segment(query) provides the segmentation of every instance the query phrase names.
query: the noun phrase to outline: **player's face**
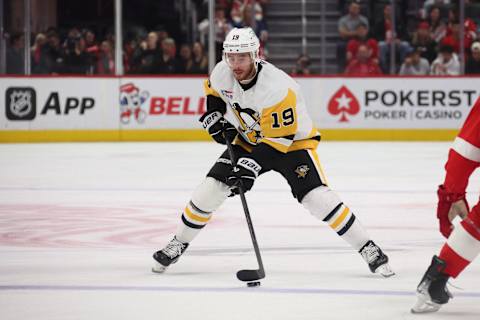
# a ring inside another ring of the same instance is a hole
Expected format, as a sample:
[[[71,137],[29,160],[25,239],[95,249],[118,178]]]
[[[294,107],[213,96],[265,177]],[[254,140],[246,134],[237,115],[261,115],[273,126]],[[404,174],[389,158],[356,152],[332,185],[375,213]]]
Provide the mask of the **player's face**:
[[[226,57],[227,63],[233,73],[235,78],[240,81],[245,80],[252,78],[255,72],[254,63],[250,53],[227,53]]]

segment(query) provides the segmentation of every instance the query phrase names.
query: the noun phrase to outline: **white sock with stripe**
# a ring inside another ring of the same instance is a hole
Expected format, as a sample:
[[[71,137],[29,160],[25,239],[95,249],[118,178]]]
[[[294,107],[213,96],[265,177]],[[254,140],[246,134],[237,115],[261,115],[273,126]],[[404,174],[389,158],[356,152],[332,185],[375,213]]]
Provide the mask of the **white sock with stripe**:
[[[181,218],[183,223],[179,226],[176,233],[176,237],[180,242],[187,243],[191,242],[198,234],[202,228],[204,228],[210,219],[213,213],[208,213],[203,211],[199,209],[190,201],[184,210]]]
[[[347,206],[342,203],[336,193],[325,186],[321,186],[313,190],[306,195],[302,201],[302,203],[306,209],[310,211],[312,215],[325,222],[343,239],[353,247],[357,251],[362,248],[365,243],[370,239],[368,234],[356,217]]]
[[[197,236],[200,231],[209,221],[214,211],[223,203],[230,193],[229,187],[225,184],[211,177],[207,177],[195,190],[192,196],[192,200],[188,203],[183,212],[181,218],[182,222],[178,228],[175,237],[180,241],[184,243],[189,243]]]
[[[328,223],[331,228],[343,239],[348,243],[356,250],[360,250],[363,246],[369,239],[369,237],[366,231],[360,223],[356,217],[350,209],[341,202],[337,207],[330,212],[323,220],[324,222]]]

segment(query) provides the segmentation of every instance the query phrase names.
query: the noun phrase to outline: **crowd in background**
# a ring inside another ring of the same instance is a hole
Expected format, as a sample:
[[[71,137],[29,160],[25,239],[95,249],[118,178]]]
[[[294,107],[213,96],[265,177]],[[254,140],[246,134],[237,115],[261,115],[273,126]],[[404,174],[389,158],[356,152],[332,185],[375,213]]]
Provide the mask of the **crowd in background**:
[[[460,61],[461,50],[460,45],[461,27],[464,32],[464,48],[465,74],[480,74],[480,35],[479,31],[480,15],[467,12],[463,26],[460,25],[458,3],[448,0],[426,0],[411,21],[406,15],[401,0],[395,16],[395,22],[392,22],[392,6],[386,2],[378,1],[361,1],[355,0],[345,4],[347,12],[338,22],[340,41],[337,46],[337,51],[340,58],[339,69],[347,74],[374,75],[396,73],[403,75],[458,75],[462,73]],[[480,8],[480,0],[465,0],[466,4],[474,8]],[[395,50],[393,67],[391,55],[391,49]],[[409,30],[410,24],[414,27]],[[393,32],[393,24],[396,32]]]
[[[34,43],[31,48],[31,74],[115,74],[115,40],[113,34],[107,34],[102,40],[98,40],[92,30],[75,28],[70,28],[63,38],[57,29],[51,28],[44,33],[38,33],[34,39]],[[181,44],[178,53],[176,41],[170,37],[167,31],[162,28],[148,32],[145,36],[132,37],[123,42],[123,60],[124,72],[128,74],[176,74],[180,73],[205,74],[208,70],[208,60],[203,44],[197,41],[191,44]],[[13,34],[10,39],[11,45],[7,52],[7,73],[23,73],[24,55],[24,41],[23,34]]]
[[[413,18],[407,15],[406,1],[396,1],[395,22],[391,21],[392,7],[388,1],[359,0],[349,1],[339,0],[339,8],[345,12],[338,21],[339,40],[337,50],[339,73],[369,75],[397,73],[403,75],[458,75],[462,73],[460,54],[460,32],[462,27],[464,34],[464,74],[480,74],[480,10],[475,13],[467,12],[464,25],[460,26],[458,3],[452,0],[424,0]],[[53,27],[34,35],[31,50],[31,74],[115,74],[115,41],[113,33],[99,34],[88,28],[74,27],[64,30]],[[209,22],[207,16],[198,18],[198,34],[192,43],[180,43],[172,37],[164,26],[159,26],[153,30],[142,30],[125,35],[122,50],[124,73],[129,74],[206,74],[208,70],[208,59],[206,50]],[[227,33],[234,27],[252,27],[261,41],[260,57],[268,59],[268,30],[264,15],[268,0],[259,1],[245,0],[217,0],[214,19],[216,60],[220,61],[222,54],[222,43]],[[22,74],[24,70],[24,36],[20,33],[10,35],[7,51],[7,74]],[[294,74],[310,74],[310,60],[307,54],[301,54],[290,72]],[[468,4],[480,9],[480,0],[464,0]],[[395,59],[392,66],[392,47]]]
[[[37,34],[33,38],[33,44],[30,49],[31,57],[31,74],[94,74],[107,75],[115,74],[115,41],[113,33],[102,34],[101,40],[92,30],[75,27],[66,30],[60,30],[52,27],[45,31]],[[190,43],[178,43],[162,25],[154,30],[129,32],[123,42],[123,61],[124,73],[129,74],[208,74],[208,58],[206,50],[207,38],[199,36],[197,40]],[[266,1],[234,0],[218,0],[216,6],[215,21],[217,61],[221,60],[222,48],[222,43],[227,33],[234,27],[251,26],[261,40],[261,53],[265,54],[265,46],[268,36],[267,26],[263,18],[263,5]],[[24,74],[24,38],[23,33],[10,35],[10,45],[7,50],[7,74]],[[200,33],[208,32],[209,18],[201,18],[198,25]]]

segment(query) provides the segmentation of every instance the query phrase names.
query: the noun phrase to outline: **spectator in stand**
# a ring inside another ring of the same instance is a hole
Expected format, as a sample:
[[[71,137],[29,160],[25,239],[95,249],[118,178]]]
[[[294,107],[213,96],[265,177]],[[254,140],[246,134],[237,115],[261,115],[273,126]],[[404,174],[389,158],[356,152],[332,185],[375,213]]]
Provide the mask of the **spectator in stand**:
[[[91,65],[92,69],[96,69],[97,65],[97,61],[101,52],[101,50],[96,40],[96,37],[94,32],[88,29],[84,29],[82,33],[82,35],[85,40],[85,45],[86,49],[85,50],[89,57],[89,64]]]
[[[431,11],[432,7],[436,7],[441,10],[441,8],[445,8],[449,5],[451,1],[449,0],[425,0],[425,1],[422,8],[420,13],[421,13],[422,18],[425,18],[426,14],[426,13]]]
[[[357,51],[360,44],[365,44],[369,49],[370,53],[369,57],[373,59],[378,64],[379,53],[378,42],[372,38],[368,38],[368,26],[360,22],[356,29],[356,36],[347,42],[346,57],[348,63],[354,58],[356,57]]]
[[[86,43],[86,51],[91,54],[95,55],[100,52],[99,51],[100,49],[98,44],[96,40],[96,37],[93,31],[86,29],[82,31],[82,33]]]
[[[255,4],[255,8],[251,5],[245,5],[243,12],[243,23],[245,27],[251,27],[254,31],[260,41],[260,45],[259,54],[260,58],[265,58],[265,50],[266,52],[265,46],[268,39],[268,34],[267,25],[263,18],[263,12],[262,8],[259,4]]]
[[[166,38],[161,42],[162,53],[158,70],[158,73],[163,74],[171,74],[180,73],[181,69],[180,63],[176,57],[176,46],[174,38]]]
[[[180,50],[179,54],[180,56],[180,73],[186,74],[190,74],[194,73],[194,64],[192,54],[192,50],[189,44],[182,44]]]
[[[404,31],[403,22],[396,18],[395,28],[395,32],[394,32],[391,18],[392,12],[390,3],[384,6],[383,17],[377,21],[374,27],[373,32],[374,37],[379,41],[380,59],[380,66],[384,72],[389,72],[391,63],[390,58],[391,44],[394,43],[395,48],[396,66],[403,62],[407,54],[411,49],[411,48],[408,42],[403,39],[407,36]]]
[[[411,45],[421,51],[421,56],[426,59],[427,59],[429,63],[432,63],[435,59],[437,55],[437,51],[436,50],[437,44],[434,40],[431,35],[430,27],[428,22],[420,22],[417,28],[412,37]]]
[[[230,21],[230,25],[234,28],[240,28],[244,27],[243,16],[243,7],[239,4],[235,2],[234,2],[231,9],[230,14],[231,19]]]
[[[32,74],[48,74],[49,72],[46,49],[47,39],[44,33],[38,33],[35,38],[34,44],[31,48],[31,70]]]
[[[351,1],[348,7],[348,14],[340,18],[338,25],[338,29],[341,39],[337,44],[337,55],[339,71],[343,69],[345,65],[345,55],[346,50],[347,42],[353,38],[357,37],[357,28],[359,24],[363,24],[369,27],[368,19],[360,14],[360,1]]]
[[[441,11],[439,7],[437,6],[432,6],[429,13],[428,18],[428,22],[430,26],[430,30],[431,36],[436,43],[438,43],[445,37],[446,33],[446,25],[441,16]]]
[[[292,76],[301,75],[310,75],[311,73],[309,67],[311,63],[310,58],[307,54],[300,54],[296,61],[296,66],[292,69],[291,74]]]
[[[368,19],[360,14],[360,6],[359,1],[352,1],[349,6],[348,14],[340,18],[338,24],[338,28],[340,35],[343,40],[347,41],[357,36],[357,26],[360,24],[365,24],[368,29],[369,24],[368,23]]]
[[[23,34],[18,33],[12,35],[10,39],[10,45],[7,49],[6,58],[7,63],[6,64],[6,74],[24,74],[24,48],[25,40]]]
[[[133,64],[133,60],[136,50],[138,50],[138,45],[137,40],[134,38],[136,37],[128,36],[126,41],[124,42],[123,51],[123,58],[124,72],[126,73],[130,73],[132,72],[132,68],[134,68]]]
[[[447,32],[447,36],[441,41],[441,45],[447,46],[451,46],[456,53],[460,53],[460,28],[461,28],[459,20],[454,20],[449,22],[449,27]],[[469,52],[471,45],[473,41],[472,37],[466,33],[465,34],[464,39],[464,43],[465,53]]]
[[[64,72],[72,74],[86,74],[90,72],[90,58],[85,50],[86,48],[85,39],[81,37],[72,39],[73,43],[69,45],[68,49],[66,50],[65,61],[65,68]]]
[[[430,71],[430,65],[427,59],[426,59],[421,56],[422,50],[420,47],[416,47],[408,54],[405,60],[400,69],[399,75],[411,75],[415,76],[428,75]]]
[[[446,45],[442,45],[440,48],[438,58],[432,63],[431,70],[431,75],[448,75],[452,76],[460,74],[460,64],[457,56],[454,52],[453,47]]]
[[[351,61],[345,70],[345,74],[354,75],[381,75],[382,72],[379,66],[370,55],[370,50],[366,44],[360,44],[358,48],[356,58]]]
[[[472,43],[472,42],[476,40],[477,36],[476,32],[477,28],[475,21],[470,18],[465,17],[464,26],[464,34],[465,48],[468,52]],[[458,39],[461,28],[460,30],[459,20],[460,22],[458,8],[453,7],[448,10],[448,22],[446,34],[447,37],[452,35],[456,32],[458,32]]]
[[[100,51],[98,55],[98,59],[96,63],[96,74],[106,74],[115,75],[115,60],[114,53],[112,48],[112,44],[108,41],[102,41],[100,48]]]
[[[465,17],[464,26],[463,25],[464,31],[464,50],[465,54],[464,58],[466,59],[470,50],[472,44],[477,38],[477,25],[473,19]],[[444,38],[448,39],[450,36],[454,36],[456,32],[458,33],[457,38],[460,39],[460,31],[462,27],[461,25],[458,25],[458,32],[457,30],[457,26],[454,25],[459,22],[459,18],[458,9],[454,7],[449,10],[449,23],[447,29],[447,37]],[[459,48],[459,43],[457,45]],[[459,53],[459,51],[456,52]]]
[[[140,50],[135,54],[133,59],[134,63],[133,62],[134,67],[132,71],[135,73],[146,74],[152,74],[156,73],[159,66],[162,53],[158,45],[158,36],[156,32],[150,32],[147,36],[146,41],[142,41],[140,45]]]
[[[480,75],[480,42],[474,42],[471,47],[471,54],[466,64],[465,73],[471,75],[475,74],[476,75]]]
[[[223,49],[223,41],[228,33],[232,28],[231,24],[227,21],[225,13],[225,9],[222,7],[217,7],[215,11],[215,40],[216,60],[217,62],[222,59]]]
[[[193,44],[193,48],[192,50],[194,59],[193,64],[193,73],[200,74],[207,74],[208,72],[208,59],[205,53],[203,45],[199,42],[198,41]]]
[[[48,62],[48,68],[50,74],[59,74],[63,72],[64,66],[64,54],[58,34],[55,30],[51,30],[47,35],[46,54]]]

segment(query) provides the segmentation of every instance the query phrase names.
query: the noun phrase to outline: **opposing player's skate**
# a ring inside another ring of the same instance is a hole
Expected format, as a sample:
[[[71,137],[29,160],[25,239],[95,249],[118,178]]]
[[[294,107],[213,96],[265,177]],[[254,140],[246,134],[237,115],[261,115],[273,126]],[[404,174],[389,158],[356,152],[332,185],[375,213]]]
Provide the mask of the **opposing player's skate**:
[[[152,268],[152,272],[160,273],[164,272],[169,265],[175,263],[185,251],[189,244],[187,243],[183,243],[179,241],[174,237],[166,246],[166,247],[161,250],[156,252],[153,256],[154,260],[154,264]]]
[[[367,263],[372,273],[377,273],[385,277],[389,277],[395,275],[395,274],[390,267],[388,263],[388,257],[382,251],[373,241],[369,240],[359,251],[359,252],[363,258]]]
[[[436,256],[433,256],[431,264],[421,280],[417,288],[417,301],[410,311],[413,313],[420,313],[435,312],[439,310],[443,304],[446,304],[452,296],[446,286],[449,276],[443,272],[446,266],[445,262]]]

